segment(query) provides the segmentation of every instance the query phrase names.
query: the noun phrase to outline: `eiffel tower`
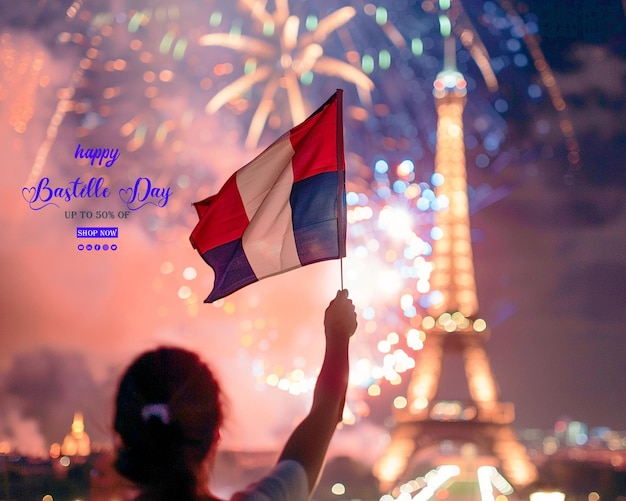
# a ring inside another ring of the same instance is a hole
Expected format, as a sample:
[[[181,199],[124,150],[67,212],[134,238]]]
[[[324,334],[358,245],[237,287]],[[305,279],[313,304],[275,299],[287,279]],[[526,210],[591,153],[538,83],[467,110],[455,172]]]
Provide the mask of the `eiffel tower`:
[[[445,181],[436,188],[436,195],[444,195],[449,202],[448,209],[434,212],[434,225],[442,230],[442,237],[433,243],[431,288],[438,296],[428,309],[422,325],[426,334],[423,349],[417,352],[416,363],[407,390],[407,407],[394,410],[395,427],[392,431],[390,444],[374,466],[374,474],[379,480],[381,492],[399,492],[400,486],[407,486],[426,471],[418,471],[425,465],[457,465],[460,478],[476,479],[476,466],[487,465],[494,471],[500,471],[510,487],[523,488],[536,479],[537,472],[512,427],[514,420],[514,404],[500,401],[498,389],[484,346],[489,334],[485,321],[478,317],[478,305],[470,233],[464,141],[462,116],[467,96],[466,80],[456,67],[456,39],[451,35],[446,40],[446,53],[443,71],[436,78],[433,91],[438,116],[435,170]],[[470,401],[436,401],[444,357],[461,353],[470,396]]]

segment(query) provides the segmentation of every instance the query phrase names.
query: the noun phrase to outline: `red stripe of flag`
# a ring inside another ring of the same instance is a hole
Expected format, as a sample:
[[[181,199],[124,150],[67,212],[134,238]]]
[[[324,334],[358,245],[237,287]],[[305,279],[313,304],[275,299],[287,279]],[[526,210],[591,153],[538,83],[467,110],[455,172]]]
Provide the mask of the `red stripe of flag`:
[[[329,141],[329,138],[336,138],[342,131],[340,130],[341,124],[336,113],[322,113],[329,105],[337,109],[340,108],[341,103],[336,102],[340,99],[339,93],[333,95],[318,111],[301,124],[292,129],[289,133],[290,139],[295,153],[292,160],[294,176],[294,182],[325,172],[342,171],[346,168],[342,161],[338,167],[337,146],[337,141]]]
[[[200,220],[193,231],[191,239],[193,247],[203,251],[223,244],[241,238],[249,222],[237,185],[235,172],[226,182],[217,194],[194,204]]]

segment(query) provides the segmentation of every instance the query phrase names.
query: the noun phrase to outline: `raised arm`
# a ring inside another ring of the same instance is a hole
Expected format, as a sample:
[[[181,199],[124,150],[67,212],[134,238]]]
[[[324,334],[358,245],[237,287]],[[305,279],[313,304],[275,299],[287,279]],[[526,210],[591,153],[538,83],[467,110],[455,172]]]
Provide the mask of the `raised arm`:
[[[312,406],[309,413],[294,431],[288,440],[279,459],[291,459],[299,462],[304,468],[307,474],[310,493],[314,489],[321,471],[329,444],[337,425],[341,421],[347,388],[349,371],[348,351],[349,341],[357,326],[355,310],[346,290],[340,290],[326,310],[324,321],[326,344],[323,364],[315,386]]]

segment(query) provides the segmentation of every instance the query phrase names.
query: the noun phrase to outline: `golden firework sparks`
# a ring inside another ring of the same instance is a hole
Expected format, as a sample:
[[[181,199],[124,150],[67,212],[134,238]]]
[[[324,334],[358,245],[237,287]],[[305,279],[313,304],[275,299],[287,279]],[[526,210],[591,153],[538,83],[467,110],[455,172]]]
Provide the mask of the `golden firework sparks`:
[[[201,36],[198,43],[203,46],[218,46],[246,54],[252,69],[219,91],[206,105],[207,113],[215,113],[226,104],[240,97],[258,84],[264,84],[264,91],[250,123],[245,143],[246,147],[252,148],[257,146],[261,134],[273,109],[273,100],[280,87],[286,90],[293,124],[299,124],[307,115],[307,109],[300,88],[300,81],[310,73],[340,78],[356,86],[362,98],[369,101],[374,85],[370,78],[359,68],[339,59],[325,55],[322,45],[333,32],[346,25],[356,14],[355,8],[349,6],[341,8],[319,20],[316,27],[300,37],[300,18],[290,14],[287,0],[277,2],[274,13],[268,12],[263,1],[241,0],[240,5],[249,12],[252,19],[261,24],[271,36],[266,40],[235,33],[214,33]]]

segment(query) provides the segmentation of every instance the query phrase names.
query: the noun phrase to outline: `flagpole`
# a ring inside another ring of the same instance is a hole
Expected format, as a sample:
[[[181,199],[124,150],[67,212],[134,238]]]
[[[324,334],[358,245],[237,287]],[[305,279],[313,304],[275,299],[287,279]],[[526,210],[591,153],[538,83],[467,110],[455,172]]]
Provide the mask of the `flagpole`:
[[[343,290],[344,290],[343,277],[343,257],[340,257],[340,289]]]
[[[337,161],[338,183],[338,240],[340,268],[340,289],[344,290],[343,262],[343,258],[345,254],[346,240],[347,223],[345,211],[345,165],[343,135],[343,105],[342,101],[343,93],[343,89],[336,89],[337,103]]]

